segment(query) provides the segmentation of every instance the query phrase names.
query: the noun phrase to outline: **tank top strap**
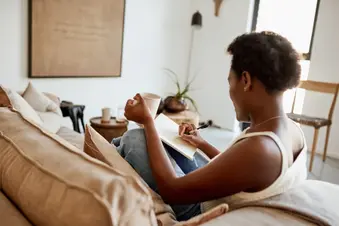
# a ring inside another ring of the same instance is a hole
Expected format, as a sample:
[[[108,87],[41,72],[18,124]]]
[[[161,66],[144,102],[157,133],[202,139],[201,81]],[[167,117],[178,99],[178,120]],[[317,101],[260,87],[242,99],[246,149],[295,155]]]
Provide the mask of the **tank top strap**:
[[[299,131],[302,136],[303,142],[303,149],[307,148],[306,147],[306,139],[304,133],[302,129],[298,123],[292,120],[291,120],[296,126],[297,127]]]
[[[260,132],[244,133],[239,136],[232,144],[233,145],[243,139],[256,136],[266,136],[271,138],[277,145],[282,155],[282,173],[286,172],[286,171],[293,163],[293,155],[292,151],[287,151],[284,145],[281,140],[275,133],[268,131],[264,132]]]

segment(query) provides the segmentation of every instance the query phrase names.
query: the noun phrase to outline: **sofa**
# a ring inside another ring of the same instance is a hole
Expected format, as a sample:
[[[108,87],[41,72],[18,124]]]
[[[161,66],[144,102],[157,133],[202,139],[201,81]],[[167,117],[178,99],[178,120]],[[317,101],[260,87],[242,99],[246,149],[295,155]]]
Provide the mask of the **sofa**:
[[[44,111],[36,111],[39,116],[43,122],[43,127],[52,132],[58,135],[69,142],[74,145],[78,148],[82,150],[83,148],[83,135],[73,130],[73,125],[71,119],[68,117],[63,117],[61,111],[60,106],[61,102],[60,98],[56,95],[48,92],[41,93],[45,96],[58,107],[58,109],[49,111],[50,110]],[[32,89],[36,89],[30,83],[26,90],[31,88]],[[23,96],[25,92],[18,91],[18,95]],[[37,90],[34,91],[37,92]]]
[[[44,97],[39,96],[46,101],[45,106],[53,106],[39,109],[35,106],[35,112],[27,111],[28,106],[18,97],[20,104],[14,103],[13,98],[17,94],[2,87],[0,91],[0,211],[1,226],[16,225],[20,226],[35,225],[168,225],[210,225],[214,226],[231,225],[339,225],[339,186],[323,182],[308,180],[297,187],[279,195],[267,199],[228,208],[227,204],[223,204],[210,211],[185,222],[177,222],[171,208],[167,205],[137,177],[129,165],[113,153],[114,147],[108,143],[87,125],[85,135],[77,133],[71,129],[70,120],[65,119],[55,107],[60,104],[60,100],[53,94],[43,93]],[[35,96],[34,103],[38,100]],[[25,92],[20,94],[24,97]]]

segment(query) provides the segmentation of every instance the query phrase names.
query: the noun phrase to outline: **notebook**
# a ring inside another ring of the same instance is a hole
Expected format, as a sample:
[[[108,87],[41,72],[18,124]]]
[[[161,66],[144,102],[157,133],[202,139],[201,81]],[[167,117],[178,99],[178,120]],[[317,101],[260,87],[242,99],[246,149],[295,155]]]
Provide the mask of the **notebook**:
[[[160,114],[155,120],[155,125],[158,133],[162,141],[176,150],[189,159],[192,160],[194,155],[197,150],[195,147],[181,139],[178,133],[179,131],[179,125],[164,114]]]

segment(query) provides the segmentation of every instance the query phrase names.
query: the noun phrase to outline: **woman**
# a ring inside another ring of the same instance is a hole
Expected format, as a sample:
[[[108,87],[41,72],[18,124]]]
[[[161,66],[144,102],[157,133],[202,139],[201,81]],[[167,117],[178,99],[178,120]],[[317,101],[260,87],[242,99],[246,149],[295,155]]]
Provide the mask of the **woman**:
[[[239,121],[251,121],[251,127],[241,134],[225,152],[220,152],[200,137],[199,132],[195,131],[193,126],[186,124],[181,125],[179,133],[184,140],[194,145],[206,154],[212,161],[207,161],[200,155],[196,153],[194,161],[190,161],[161,142],[155,128],[153,119],[142,97],[138,94],[126,103],[125,114],[126,118],[144,125],[144,129],[128,131],[122,138],[113,141],[119,152],[134,168],[153,190],[159,193],[164,200],[171,205],[177,216],[177,220],[186,220],[223,202],[234,205],[266,198],[283,192],[306,178],[306,169],[305,144],[303,134],[299,127],[286,117],[283,108],[283,94],[286,90],[297,86],[300,79],[300,68],[298,55],[288,40],[276,34],[268,32],[245,34],[238,37],[228,46],[228,51],[232,56],[231,67],[228,78],[230,95]],[[193,131],[191,135],[184,134]]]

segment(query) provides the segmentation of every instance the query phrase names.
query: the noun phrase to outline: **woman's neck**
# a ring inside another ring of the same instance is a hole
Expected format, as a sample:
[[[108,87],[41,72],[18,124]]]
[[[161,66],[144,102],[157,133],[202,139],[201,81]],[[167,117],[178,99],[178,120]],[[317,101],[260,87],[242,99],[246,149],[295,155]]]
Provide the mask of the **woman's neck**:
[[[251,111],[250,114],[251,126],[255,126],[272,118],[280,116],[284,116],[285,114],[283,106],[283,96],[281,95],[277,95],[279,96],[270,97],[262,99],[261,100]]]

